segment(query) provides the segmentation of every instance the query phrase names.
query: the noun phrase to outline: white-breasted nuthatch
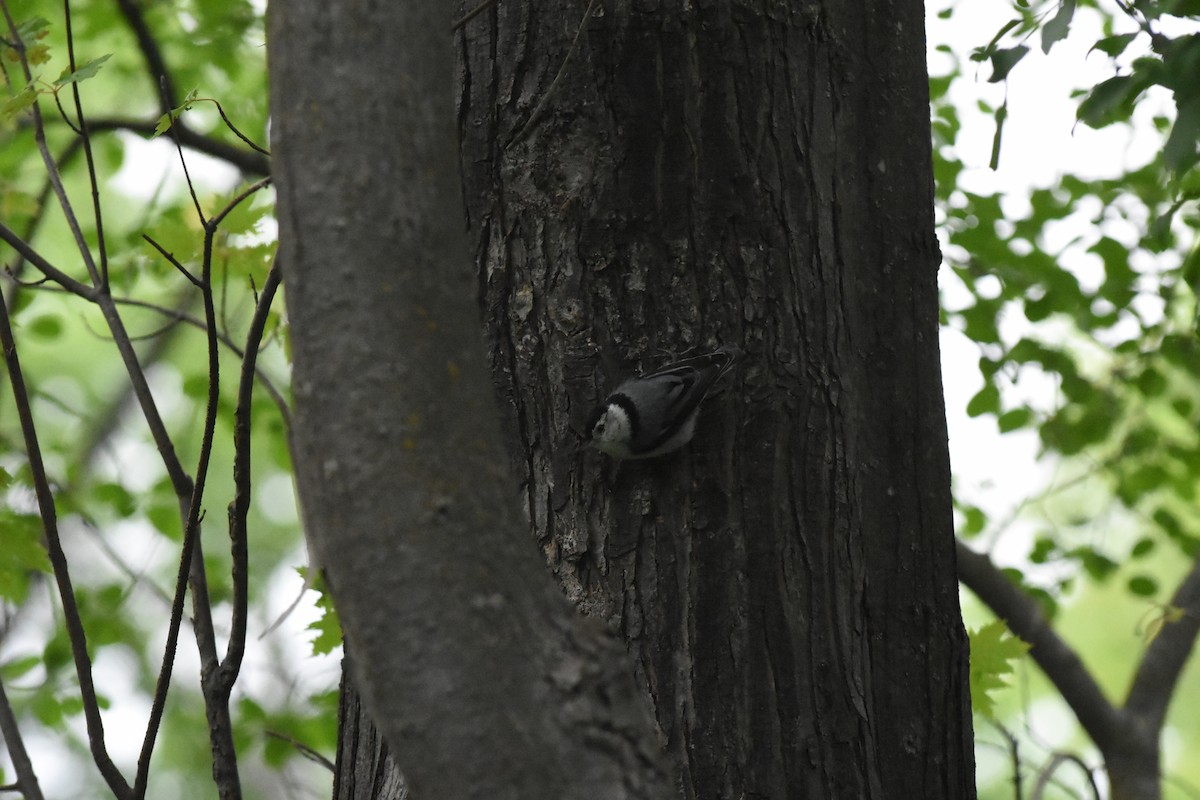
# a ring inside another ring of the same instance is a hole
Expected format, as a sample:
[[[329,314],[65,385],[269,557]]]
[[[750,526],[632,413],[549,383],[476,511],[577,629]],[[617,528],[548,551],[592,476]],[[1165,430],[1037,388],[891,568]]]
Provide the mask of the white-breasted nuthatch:
[[[671,452],[687,444],[693,436],[701,402],[714,384],[735,362],[740,351],[731,347],[723,347],[713,352],[687,358],[622,383],[590,414],[586,431],[589,444],[617,459],[635,459],[648,458]]]

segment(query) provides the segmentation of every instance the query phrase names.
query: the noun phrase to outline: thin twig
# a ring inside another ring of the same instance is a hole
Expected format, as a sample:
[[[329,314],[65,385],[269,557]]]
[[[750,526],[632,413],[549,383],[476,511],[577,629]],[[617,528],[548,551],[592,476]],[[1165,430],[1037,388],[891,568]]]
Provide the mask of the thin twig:
[[[1006,739],[1007,745],[1006,749],[1009,755],[1012,770],[1013,796],[1014,800],[1023,800],[1023,784],[1022,767],[1018,739],[1006,727],[994,720],[990,720],[992,726]]]
[[[130,787],[107,752],[101,715],[92,675],[92,666],[84,631],[57,526],[57,514],[53,495],[43,462],[35,424],[10,322],[6,302],[0,302],[0,339],[21,427],[31,476],[40,513],[49,557],[63,608],[65,623],[77,674],[92,756],[111,790],[121,800],[129,797]]]
[[[1054,779],[1054,774],[1063,763],[1072,763],[1079,767],[1086,777],[1092,793],[1093,800],[1100,800],[1100,794],[1090,768],[1077,756],[1064,752],[1054,752],[1049,762],[1040,770],[1032,792],[1030,800],[1042,800],[1046,789]]]
[[[168,251],[148,234],[143,233],[142,238],[150,244],[173,266],[190,282],[197,287],[202,288],[201,281],[193,275]]]
[[[196,212],[199,220],[203,226],[207,225],[194,185],[191,179],[186,160],[183,153],[181,140],[177,133],[172,126],[172,139],[175,143],[179,157],[180,163],[184,173],[186,183]],[[163,86],[164,92],[166,88],[165,82]]]
[[[10,246],[27,262],[33,265],[48,278],[59,284],[62,288],[71,293],[93,302],[97,300],[98,292],[93,288],[71,277],[51,264],[26,242],[0,221],[0,239]]]
[[[17,720],[1,680],[0,680],[0,736],[4,741],[17,775],[16,789],[21,792],[26,800],[44,800],[32,763],[25,748]]]
[[[185,312],[157,305],[149,302],[131,298],[117,297],[113,299],[119,304],[142,308],[167,316],[203,331],[207,328],[203,321]],[[271,378],[256,365],[256,376],[279,411],[286,429],[290,430],[292,426],[289,404],[280,389],[275,386]],[[226,334],[218,332],[218,340],[238,359],[244,358],[244,350]]]
[[[285,734],[270,730],[264,730],[266,736],[283,741],[291,745],[303,756],[314,762],[319,764],[332,772],[336,771],[335,764],[326,757],[314,749]]]
[[[110,757],[105,746],[103,725],[93,680],[86,638],[77,606],[64,552],[59,538],[54,500],[42,461],[36,430],[10,324],[6,302],[0,302],[0,337],[21,425],[50,558],[64,612],[65,622],[75,664],[92,756],[107,784],[119,800],[129,797],[130,787]],[[98,273],[62,183],[56,162],[50,154],[38,102],[35,100],[31,108],[34,124],[34,138],[65,216],[94,284],[98,283]],[[0,0],[0,6],[7,24],[26,80],[33,81],[25,48],[6,0]],[[37,266],[42,266],[32,259],[28,259]]]
[[[72,81],[70,86],[74,103],[79,134],[82,140],[91,194],[96,230],[100,277],[98,287],[106,292],[109,284],[108,261],[100,200],[99,185],[96,173],[94,157],[86,121],[82,107],[79,81]],[[78,68],[75,57],[70,0],[63,0],[63,5],[69,68],[72,73]]]
[[[234,431],[235,461],[233,467],[235,495],[228,509],[231,545],[233,589],[234,597],[230,637],[225,657],[222,662],[218,684],[226,702],[239,673],[245,647],[248,605],[248,577],[247,522],[251,493],[251,415],[255,368],[259,347],[276,291],[281,283],[281,270],[277,259],[268,273],[249,328],[240,377]]]
[[[216,106],[220,117],[233,134],[255,151],[265,156],[270,156],[270,152],[257,144],[239,130],[232,122],[225,112],[219,101],[213,99],[212,101]]]
[[[41,222],[44,218],[47,201],[52,191],[52,185],[48,178],[43,183],[34,201],[34,209],[23,232],[18,236],[26,242],[31,242]],[[61,172],[81,149],[81,142],[77,137],[72,139],[59,155],[56,161],[57,168]],[[21,285],[20,279],[26,259],[19,254],[18,260],[10,266],[10,271],[16,281],[18,286]],[[15,301],[16,291],[10,299]]]

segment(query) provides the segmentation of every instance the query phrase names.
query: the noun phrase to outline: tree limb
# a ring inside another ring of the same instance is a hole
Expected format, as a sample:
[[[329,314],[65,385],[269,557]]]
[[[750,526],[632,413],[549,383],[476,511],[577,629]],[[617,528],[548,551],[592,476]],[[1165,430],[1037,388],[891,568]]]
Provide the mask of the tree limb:
[[[24,744],[16,718],[2,683],[0,681],[0,736],[5,743],[18,779],[16,786],[26,800],[43,800],[43,795]]]
[[[958,574],[960,581],[970,589],[1018,636],[1031,645],[1030,655],[1059,691],[1099,749],[1105,754],[1118,745],[1122,738],[1128,735],[1128,727],[1120,711],[1111,704],[1075,651],[1053,630],[1038,604],[1009,580],[986,555],[978,553],[957,541]]]
[[[1125,712],[1134,716],[1140,724],[1150,730],[1158,731],[1162,727],[1170,700],[1200,631],[1200,559],[1197,559],[1172,598],[1171,605],[1182,612],[1180,619],[1166,622],[1148,647],[1134,676],[1125,705]]]
[[[0,301],[0,340],[20,423],[49,557],[63,608],[64,618],[80,688],[90,749],[93,758],[113,794],[120,800],[130,797],[130,786],[107,752],[101,715],[92,675],[92,663],[87,647],[87,641],[57,526],[57,515],[53,495],[45,469],[28,395],[9,319],[7,304]],[[3,6],[6,16],[9,10]]]

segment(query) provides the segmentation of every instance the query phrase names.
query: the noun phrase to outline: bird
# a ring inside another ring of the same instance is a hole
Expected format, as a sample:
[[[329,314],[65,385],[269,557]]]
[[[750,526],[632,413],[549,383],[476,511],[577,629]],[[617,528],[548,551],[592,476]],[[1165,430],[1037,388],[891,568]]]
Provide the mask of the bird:
[[[713,386],[733,365],[740,354],[737,348],[726,346],[711,352],[683,359],[648,373],[624,381],[590,413],[585,430],[588,444],[616,459],[646,459],[670,453],[686,445],[693,437],[701,403]]]

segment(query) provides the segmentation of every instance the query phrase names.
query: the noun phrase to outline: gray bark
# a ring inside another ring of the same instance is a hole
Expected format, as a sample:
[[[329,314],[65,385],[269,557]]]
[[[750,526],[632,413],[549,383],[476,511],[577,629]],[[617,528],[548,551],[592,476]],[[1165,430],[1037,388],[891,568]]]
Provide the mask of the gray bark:
[[[628,640],[689,796],[709,798],[972,798],[974,794],[966,641],[959,612],[938,348],[938,312],[923,8],[916,0],[859,4],[718,0],[662,4],[612,0],[582,4],[499,1],[461,27],[459,128],[470,231],[491,319],[493,377],[512,409],[510,452],[517,454],[535,534],[569,594],[586,611],[619,627]],[[662,363],[664,351],[737,344],[748,354],[726,394],[709,400],[695,443],[677,455],[610,468],[602,457],[570,446],[588,408],[624,375]]]
[[[454,144],[449,6],[431,0],[344,2],[290,0],[271,4],[268,21],[273,157],[294,366],[296,475],[314,561],[323,567],[342,622],[358,688],[418,800],[450,798],[643,798],[667,796],[671,786],[654,738],[653,723],[621,646],[604,626],[575,614],[545,570],[519,516],[514,480],[501,453],[495,401],[488,384],[473,271],[465,251]]]

